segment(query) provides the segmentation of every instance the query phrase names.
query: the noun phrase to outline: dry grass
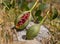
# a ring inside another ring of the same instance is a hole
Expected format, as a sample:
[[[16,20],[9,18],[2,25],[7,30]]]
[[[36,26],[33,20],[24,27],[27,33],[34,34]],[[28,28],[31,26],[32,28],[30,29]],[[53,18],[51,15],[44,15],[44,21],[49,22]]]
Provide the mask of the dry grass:
[[[14,34],[11,28],[14,26],[14,21],[17,15],[19,15],[22,12],[19,10],[18,6],[16,6],[15,8],[11,8],[9,11],[7,11],[5,9],[7,7],[0,5],[0,44],[21,44],[21,43],[15,41],[16,43],[13,43],[14,41],[13,40],[14,38],[13,38],[13,35]],[[53,24],[55,21],[54,22],[52,21],[52,25],[46,22],[47,24],[44,25],[48,25],[50,30],[49,31],[51,32],[52,36],[49,39],[44,39],[42,40],[42,44],[60,44],[60,32],[58,32],[58,27],[60,29],[60,25],[59,25],[60,24],[60,20],[59,20],[59,24],[57,26],[55,22],[55,26],[53,26]],[[56,43],[56,41],[58,42]],[[59,9],[60,9],[60,6]],[[50,22],[50,21],[47,21]],[[57,37],[57,36],[59,36]],[[57,21],[57,20],[56,20]],[[56,27],[55,26],[56,26]],[[53,43],[52,42],[53,42]]]
[[[5,6],[1,8],[0,9],[0,44],[12,44],[13,40],[13,32],[12,28],[14,25],[14,21],[16,16],[19,15],[19,10],[16,8],[12,8],[8,11],[5,10]],[[0,6],[2,6],[1,4]]]

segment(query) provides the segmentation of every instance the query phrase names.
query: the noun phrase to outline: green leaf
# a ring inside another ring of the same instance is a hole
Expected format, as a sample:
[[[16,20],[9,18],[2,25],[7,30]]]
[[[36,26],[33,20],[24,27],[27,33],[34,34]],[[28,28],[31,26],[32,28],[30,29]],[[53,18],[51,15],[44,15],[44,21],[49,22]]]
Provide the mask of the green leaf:
[[[32,2],[28,3],[29,10],[30,9],[31,9],[35,2]]]
[[[52,11],[52,19],[54,19],[58,16],[58,12],[56,8],[55,7]]]
[[[20,8],[25,10],[29,10],[28,6],[28,2],[27,4],[26,0],[19,0],[18,4]]]
[[[41,10],[37,10],[35,14],[35,16],[40,16],[41,12]]]
[[[28,11],[29,9],[27,4],[23,4],[25,5],[23,6],[26,12],[27,9]]]
[[[42,3],[39,7],[40,10],[43,11],[47,8],[47,5],[44,3]]]
[[[35,14],[35,15],[37,19],[35,19],[39,22],[42,20],[41,11],[42,10],[37,10]]]
[[[41,22],[43,18],[44,17],[40,16],[36,19],[40,22]]]

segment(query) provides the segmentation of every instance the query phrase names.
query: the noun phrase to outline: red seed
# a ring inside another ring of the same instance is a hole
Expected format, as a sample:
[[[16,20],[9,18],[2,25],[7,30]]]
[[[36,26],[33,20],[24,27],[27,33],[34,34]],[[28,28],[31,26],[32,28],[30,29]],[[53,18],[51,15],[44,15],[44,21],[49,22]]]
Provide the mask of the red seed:
[[[23,17],[21,20],[22,20],[22,24],[23,23],[26,21]]]
[[[29,17],[25,16],[25,20],[26,19]]]
[[[26,15],[23,17],[25,20]]]
[[[20,25],[24,24],[22,23],[21,21]]]
[[[19,24],[23,21],[21,20],[17,23]]]
[[[20,18],[24,18],[25,17],[25,13],[24,15]]]
[[[21,18],[17,25],[18,26],[19,26],[25,23],[25,22],[28,18],[30,14],[30,12],[29,12],[25,14],[24,14]]]

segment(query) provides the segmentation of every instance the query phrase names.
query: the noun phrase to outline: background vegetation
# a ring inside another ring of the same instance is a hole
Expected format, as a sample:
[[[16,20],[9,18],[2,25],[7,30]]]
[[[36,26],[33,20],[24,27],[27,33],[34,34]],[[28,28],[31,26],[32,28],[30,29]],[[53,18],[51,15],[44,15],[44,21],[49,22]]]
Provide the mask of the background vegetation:
[[[13,32],[12,28],[14,25],[15,18],[23,12],[31,9],[31,8],[34,4],[36,0],[0,0],[0,43],[2,44],[7,42],[10,43],[13,41],[13,37],[11,36],[13,36]],[[36,4],[36,6],[32,13],[34,19],[32,19],[35,23],[39,23],[43,18],[46,14],[47,11],[51,9],[50,7],[54,6],[57,10],[58,12],[57,18],[53,19],[55,20],[50,20],[50,16],[48,16],[46,21],[45,21],[43,25],[46,27],[47,27],[51,34],[51,36],[50,41],[49,39],[50,44],[60,44],[60,0],[40,0],[38,4],[37,6]],[[52,6],[49,5],[53,4],[52,5]],[[57,36],[58,36],[58,37],[57,38]]]

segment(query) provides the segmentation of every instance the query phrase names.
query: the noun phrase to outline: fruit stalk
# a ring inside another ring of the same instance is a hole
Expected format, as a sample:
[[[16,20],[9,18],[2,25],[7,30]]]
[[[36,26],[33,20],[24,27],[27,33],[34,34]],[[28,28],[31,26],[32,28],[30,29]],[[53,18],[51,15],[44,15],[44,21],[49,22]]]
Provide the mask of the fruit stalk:
[[[29,11],[32,12],[32,11],[35,7],[39,1],[40,0],[37,0],[33,6]]]
[[[38,4],[39,0],[36,0],[35,4],[33,6],[29,11],[31,13],[37,4]],[[35,18],[33,14],[32,16],[34,19],[35,22]]]
[[[49,13],[49,12],[48,10],[46,15],[39,24],[41,26],[47,17],[47,16]]]

